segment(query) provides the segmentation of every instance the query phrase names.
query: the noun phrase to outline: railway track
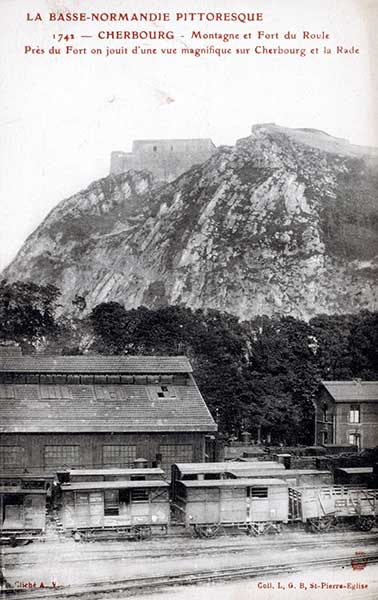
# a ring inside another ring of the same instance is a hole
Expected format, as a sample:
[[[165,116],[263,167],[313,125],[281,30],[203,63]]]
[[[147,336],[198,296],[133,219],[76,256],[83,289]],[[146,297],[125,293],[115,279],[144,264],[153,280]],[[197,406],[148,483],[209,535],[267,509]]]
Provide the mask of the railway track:
[[[211,556],[222,554],[241,554],[249,551],[253,553],[256,549],[260,552],[262,547],[268,549],[270,545],[276,550],[279,545],[283,547],[285,552],[297,549],[299,545],[304,550],[315,550],[321,547],[328,547],[340,544],[340,538],[328,538],[322,534],[312,536],[311,540],[299,539],[294,541],[278,540],[276,536],[272,540],[260,539],[253,539],[250,544],[220,546],[220,545],[202,546],[198,544],[188,547],[176,547],[155,551],[151,549],[140,549],[133,545],[132,550],[135,559],[191,558],[204,555]],[[122,560],[125,556],[125,551],[130,549],[130,547],[114,552],[114,549],[94,548],[95,542],[89,544],[83,543],[82,546],[75,546],[75,550],[82,549],[84,555],[74,558],[71,550],[59,553],[59,563],[69,563],[74,564],[98,561],[102,563],[106,561]],[[49,555],[49,551],[39,554],[39,560],[27,560],[27,556],[22,552],[15,551],[2,556],[3,567],[14,565],[14,556],[23,556],[22,567],[35,566],[44,562]],[[371,534],[367,536],[348,537],[348,542],[366,547],[372,545],[376,546],[376,536]]]
[[[17,597],[26,600],[46,600],[51,597],[55,600],[63,600],[79,598],[87,600],[94,600],[102,598],[115,598],[131,596],[152,591],[157,592],[173,586],[193,585],[214,582],[248,579],[260,579],[299,572],[309,572],[313,569],[325,568],[330,569],[349,567],[356,559],[355,555],[347,555],[342,557],[301,561],[274,565],[265,565],[223,568],[218,570],[201,570],[185,572],[173,575],[142,577],[135,579],[125,579],[114,582],[99,581],[88,584],[66,586],[62,588],[27,591],[21,590],[3,590],[2,595],[11,598]],[[363,555],[367,566],[378,562],[378,551]]]

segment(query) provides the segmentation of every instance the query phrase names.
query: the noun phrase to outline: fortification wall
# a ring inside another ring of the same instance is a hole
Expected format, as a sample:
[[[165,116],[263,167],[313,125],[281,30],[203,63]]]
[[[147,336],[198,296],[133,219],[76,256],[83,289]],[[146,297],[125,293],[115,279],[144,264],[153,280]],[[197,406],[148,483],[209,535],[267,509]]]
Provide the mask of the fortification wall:
[[[200,164],[207,160],[216,151],[216,147],[210,139],[187,139],[179,140],[168,139],[164,140],[137,140],[133,142],[132,153],[119,152],[112,152],[110,174],[118,174],[131,169],[141,170],[146,169],[153,173],[157,179],[168,182],[173,180],[196,164]]]

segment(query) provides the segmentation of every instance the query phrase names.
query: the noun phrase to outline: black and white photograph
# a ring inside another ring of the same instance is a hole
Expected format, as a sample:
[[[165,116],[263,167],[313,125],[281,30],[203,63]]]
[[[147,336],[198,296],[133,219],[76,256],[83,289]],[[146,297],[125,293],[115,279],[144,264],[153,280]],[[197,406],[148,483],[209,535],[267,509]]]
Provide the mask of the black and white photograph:
[[[378,600],[378,77],[378,0],[63,0],[0,0],[0,596],[12,600],[211,600]]]

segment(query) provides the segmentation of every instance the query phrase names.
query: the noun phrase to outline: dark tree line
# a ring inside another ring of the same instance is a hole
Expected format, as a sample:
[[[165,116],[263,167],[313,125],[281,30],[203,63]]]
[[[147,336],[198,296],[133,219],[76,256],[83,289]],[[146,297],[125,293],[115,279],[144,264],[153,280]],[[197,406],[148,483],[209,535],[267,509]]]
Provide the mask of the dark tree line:
[[[126,311],[118,302],[96,305],[90,316],[94,334],[94,350],[101,353],[160,354],[186,354],[192,362],[196,380],[213,414],[219,422],[220,430],[229,433],[239,433],[242,429],[253,431],[259,426],[271,431],[275,440],[290,443],[311,443],[313,439],[313,406],[312,401],[322,379],[378,379],[378,313],[365,311],[355,315],[319,315],[308,323],[291,317],[259,317],[241,324],[235,316],[212,310],[192,310],[179,305],[150,310],[144,307]]]
[[[88,317],[79,321],[55,316],[60,292],[51,286],[39,286],[17,282],[12,284],[3,281],[0,286],[0,339],[19,341],[28,352],[37,351],[71,354],[87,352],[104,354],[187,355],[193,365],[195,378],[221,431],[228,434],[238,434],[245,429],[254,433],[259,426],[272,433],[272,441],[284,441],[289,444],[313,442],[313,408],[312,401],[322,379],[331,380],[361,378],[367,380],[378,380],[378,313],[365,311],[352,315],[320,315],[306,322],[290,317],[259,317],[247,322],[239,322],[235,316],[213,310],[193,310],[180,306],[170,306],[152,310],[142,307],[128,311],[120,303],[112,302],[100,304],[94,308]]]

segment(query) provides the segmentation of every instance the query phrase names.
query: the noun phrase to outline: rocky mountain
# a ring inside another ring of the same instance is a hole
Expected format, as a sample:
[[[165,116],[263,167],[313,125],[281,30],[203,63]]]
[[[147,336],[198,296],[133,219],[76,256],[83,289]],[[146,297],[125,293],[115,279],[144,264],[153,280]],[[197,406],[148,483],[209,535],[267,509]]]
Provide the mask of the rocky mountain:
[[[83,191],[60,203],[29,238],[3,276],[11,280],[28,278],[37,283],[53,283],[62,289],[64,311],[86,310],[103,301],[119,301],[129,308],[142,304],[152,307],[169,303],[182,303],[193,308],[210,307],[231,312],[245,319],[260,314],[278,313],[308,318],[317,313],[355,312],[363,308],[378,309],[378,150],[355,146],[321,132],[308,129],[288,129],[271,124],[253,126],[252,135],[238,141],[234,147],[220,147],[208,161],[191,169],[169,185],[159,186],[148,171],[131,171],[99,180]]]

